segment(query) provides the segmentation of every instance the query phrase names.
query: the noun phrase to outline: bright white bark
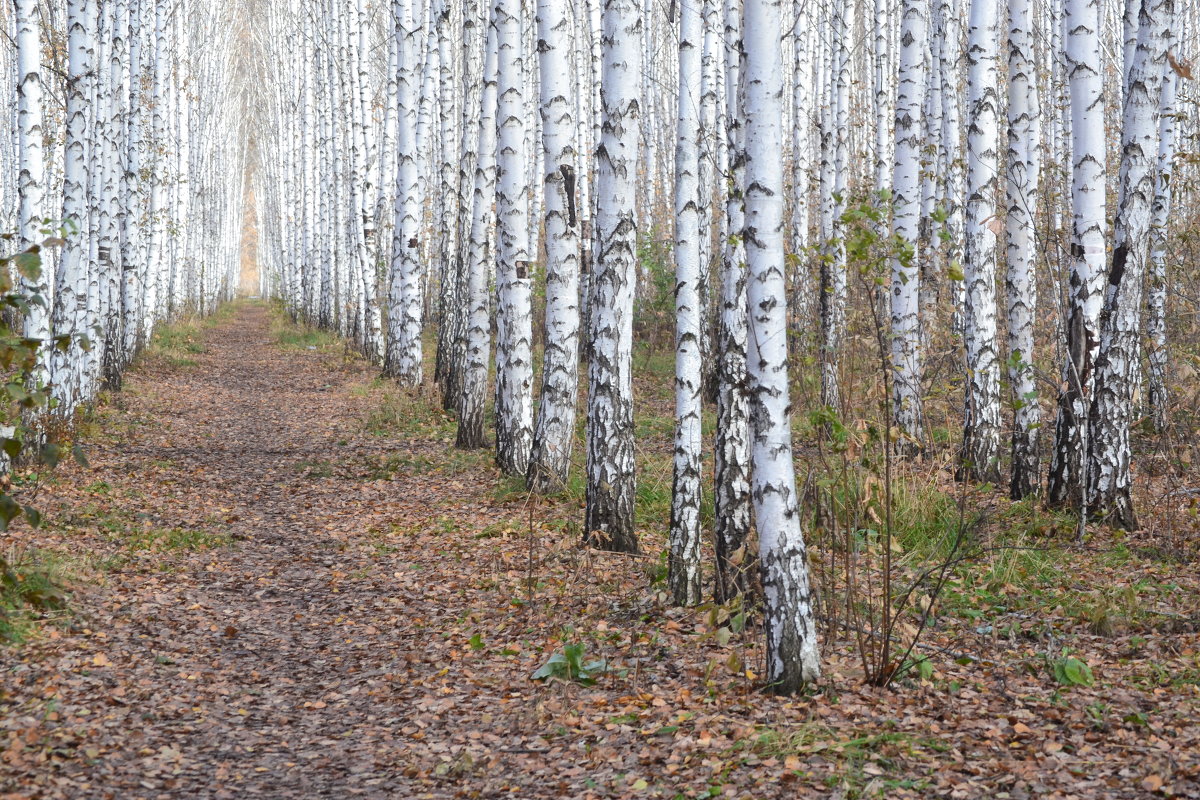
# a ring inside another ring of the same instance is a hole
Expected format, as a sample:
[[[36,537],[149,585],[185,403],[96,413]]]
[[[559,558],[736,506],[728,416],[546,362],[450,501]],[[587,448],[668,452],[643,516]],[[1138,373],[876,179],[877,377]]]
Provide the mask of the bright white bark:
[[[418,182],[419,168],[416,143],[417,103],[416,90],[420,72],[416,59],[420,51],[419,26],[414,19],[411,0],[393,0],[394,31],[398,39],[401,68],[397,79],[398,95],[396,200],[389,285],[389,336],[384,371],[405,386],[420,385],[423,373],[421,332],[423,319],[422,312]]]
[[[632,389],[632,320],[637,261],[636,185],[640,130],[639,88],[642,72],[642,16],[637,0],[604,0],[602,27],[601,136],[597,151],[598,171],[596,187],[596,243],[589,292],[590,309],[589,324],[590,349],[587,419],[587,484],[584,540],[593,546],[620,551],[637,551],[637,540],[634,528],[635,473]]]
[[[782,228],[782,95],[779,0],[753,0],[746,4],[744,18],[746,55],[745,134],[746,148],[745,243],[748,268],[750,410],[752,422],[752,493],[758,533],[765,610],[767,682],[775,692],[793,693],[819,677],[820,669],[806,551],[801,529],[792,453],[787,357],[785,285]]]
[[[19,171],[18,182],[18,225],[21,249],[27,249],[40,243],[43,237],[45,174],[43,143],[42,43],[40,18],[35,0],[17,0],[15,8],[17,39],[17,114]],[[25,337],[45,342],[39,353],[38,366],[28,378],[34,388],[49,382],[49,358],[51,283],[51,264],[43,262],[39,279],[22,277],[21,283],[24,293],[41,297],[43,302],[33,304],[25,315],[23,332]]]
[[[528,200],[525,143],[523,53],[520,0],[496,0],[492,24],[497,30],[498,73],[497,112],[497,228],[496,271],[497,310],[495,411],[497,464],[505,473],[523,476],[527,474],[532,443],[532,314],[529,266],[532,261],[528,240]]]
[[[996,482],[999,478],[1000,385],[997,354],[996,263],[997,233],[1002,225],[997,216],[996,189],[998,176],[999,120],[999,11],[995,0],[971,0],[968,34],[968,152],[965,261],[964,271],[966,287],[965,328],[967,384],[962,461],[963,474],[976,480]]]
[[[1063,389],[1059,396],[1054,448],[1047,492],[1050,503],[1083,509],[1087,445],[1089,404],[1092,393],[1095,354],[1099,341],[1099,318],[1102,305],[1107,246],[1105,208],[1105,148],[1103,114],[1099,0],[1065,0],[1066,65],[1071,97],[1072,209],[1071,262],[1066,331],[1066,357],[1063,369]]]
[[[578,358],[580,327],[579,300],[579,238],[576,161],[577,155],[574,144],[576,100],[572,66],[573,22],[566,0],[539,0],[537,7],[538,56],[544,175],[546,250],[546,315],[542,389],[528,477],[531,487],[542,492],[566,484],[574,438],[578,383]]]
[[[1175,149],[1177,71],[1169,64],[1163,78],[1159,114],[1160,119],[1157,186],[1154,199],[1150,237],[1150,278],[1148,287],[1147,316],[1149,403],[1152,419],[1156,432],[1166,432],[1169,422],[1169,393],[1167,387],[1168,355],[1166,325],[1168,286],[1166,263],[1167,259],[1168,221],[1171,207]]]
[[[714,500],[716,567],[715,600],[722,604],[749,591],[751,572],[757,561],[747,549],[751,522],[749,416],[746,392],[747,314],[745,249],[743,243],[745,167],[744,135],[741,96],[743,88],[741,17],[741,0],[725,0],[725,97],[729,185],[726,201],[726,236],[723,243],[720,277],[720,315],[716,349],[717,381]]]
[[[1090,418],[1087,485],[1089,514],[1103,517],[1111,524],[1131,530],[1139,527],[1132,501],[1130,427],[1133,423],[1133,390],[1140,349],[1142,292],[1148,269],[1153,200],[1156,193],[1154,169],[1158,155],[1160,91],[1174,16],[1174,0],[1146,0],[1141,7],[1136,48],[1129,74],[1122,124],[1119,206],[1114,226],[1114,246],[1101,318],[1101,338],[1096,358],[1096,373]]]
[[[928,6],[926,0],[905,0],[902,10],[900,59],[898,75],[895,128],[896,134],[893,188],[893,234],[903,246],[891,264],[891,355],[893,367],[893,415],[896,426],[904,438],[904,450],[918,448],[923,438],[923,420],[921,391],[922,361],[919,308],[921,277],[918,267],[920,208],[923,94],[926,83],[925,74]]]
[[[680,6],[679,49],[679,88],[675,161],[675,413],[676,419],[669,546],[669,583],[675,603],[694,606],[702,600],[700,565],[701,445],[701,334],[700,285],[703,231],[700,207],[700,97],[702,80],[701,57],[704,33],[701,6],[689,1]]]
[[[477,152],[472,198],[472,219],[467,257],[467,319],[465,330],[464,361],[458,411],[459,423],[456,446],[466,449],[477,449],[486,446],[484,431],[484,407],[486,402],[491,328],[489,313],[490,306],[488,292],[490,262],[493,251],[491,238],[494,215],[497,128],[496,124],[497,68],[496,28],[488,23],[486,33]]]
[[[96,0],[72,0],[68,5],[68,61],[67,130],[65,150],[63,220],[69,230],[58,266],[52,313],[52,326],[56,335],[93,335],[85,327],[88,299],[90,223],[89,193],[89,114],[96,20]],[[82,399],[85,355],[79,345],[73,344],[64,350],[55,350],[51,360],[51,375],[58,406],[56,412],[63,420],[71,420]]]
[[[1009,0],[1008,105],[1008,149],[1006,183],[1006,207],[1007,264],[1006,281],[1008,352],[1008,374],[1014,412],[1011,457],[1010,496],[1018,500],[1037,491],[1040,468],[1038,443],[1041,420],[1033,362],[1034,325],[1037,306],[1035,220],[1037,190],[1040,174],[1039,137],[1040,109],[1033,67],[1033,3],[1029,0]]]

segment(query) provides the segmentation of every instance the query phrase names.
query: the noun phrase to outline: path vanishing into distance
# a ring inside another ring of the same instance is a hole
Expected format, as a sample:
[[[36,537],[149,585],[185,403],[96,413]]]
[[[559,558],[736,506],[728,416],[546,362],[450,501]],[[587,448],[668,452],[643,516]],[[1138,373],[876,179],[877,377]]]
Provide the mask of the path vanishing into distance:
[[[103,525],[194,532],[228,545],[171,552],[171,534],[157,536],[162,545],[133,553],[132,561],[109,573],[100,594],[103,606],[92,618],[40,648],[40,664],[5,674],[5,728],[50,748],[6,765],[7,788],[39,786],[44,798],[405,796],[412,776],[433,775],[442,757],[459,774],[469,768],[471,743],[478,752],[545,750],[531,741],[529,679],[477,682],[448,661],[442,632],[453,630],[472,598],[432,568],[460,545],[419,533],[443,531],[458,517],[479,513],[477,491],[442,474],[407,474],[402,482],[359,479],[376,468],[373,456],[394,451],[400,443],[370,436],[363,429],[373,371],[360,360],[330,371],[331,359],[305,350],[283,351],[270,338],[268,310],[250,304],[207,339],[193,366],[135,376],[106,419],[107,434],[120,433],[120,447],[104,438],[87,449],[94,469],[109,487],[93,506]],[[440,687],[470,684],[470,692],[448,697]],[[401,523],[411,534],[401,540],[388,535]],[[404,443],[404,454],[419,460],[419,445]]]
[[[44,529],[20,532],[33,548],[78,554],[64,563],[69,607],[24,646],[0,651],[0,799],[313,798],[926,797],[1136,797],[1163,785],[1183,797],[1200,783],[1200,727],[1187,683],[1048,691],[1044,670],[1020,670],[1005,661],[1012,643],[972,635],[974,620],[938,640],[973,654],[961,667],[940,647],[938,681],[891,692],[864,685],[844,651],[825,652],[834,683],[797,698],[762,694],[763,639],[756,626],[732,637],[710,610],[670,608],[657,558],[598,552],[579,546],[579,500],[530,498],[495,470],[492,451],[453,450],[454,424],[433,396],[402,393],[332,336],[296,330],[265,304],[241,300],[206,323],[171,328],[83,428],[90,468],[67,464],[49,478],[38,503],[47,513]],[[1156,667],[1184,676],[1197,637],[1186,632],[1114,651],[1113,639],[1074,633],[1068,641],[1099,671]],[[592,685],[533,682],[530,675],[570,642],[609,664]],[[647,553],[664,547],[663,531],[645,530]],[[1160,691],[1172,692],[1173,706],[1160,706]]]

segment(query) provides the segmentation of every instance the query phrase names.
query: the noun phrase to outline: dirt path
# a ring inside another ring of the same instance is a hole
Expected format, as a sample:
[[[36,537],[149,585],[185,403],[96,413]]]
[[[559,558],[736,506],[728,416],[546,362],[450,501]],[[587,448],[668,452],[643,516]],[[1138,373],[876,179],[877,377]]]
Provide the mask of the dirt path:
[[[23,649],[0,649],[0,798],[491,798],[1062,797],[1200,796],[1197,635],[1194,631],[1119,640],[1064,627],[1068,639],[1041,644],[1031,619],[1010,626],[1009,639],[986,638],[974,617],[944,632],[934,680],[885,692],[856,681],[852,651],[826,648],[827,681],[816,696],[774,699],[761,692],[761,634],[730,635],[713,610],[672,609],[665,601],[657,561],[604,555],[580,548],[570,499],[534,505],[496,474],[489,454],[453,450],[453,423],[427,401],[390,390],[362,360],[345,357],[339,345],[282,345],[264,306],[241,305],[235,315],[170,357],[150,358],[102,410],[87,438],[92,468],[66,466],[38,501],[50,520],[44,531],[15,533],[25,545],[71,554],[72,611]],[[612,665],[595,686],[534,683],[529,675],[568,642]],[[1042,653],[1061,653],[1065,640],[1098,670],[1097,685],[1065,690],[1048,677]],[[661,530],[641,531],[648,553],[662,548]],[[954,662],[961,647],[978,655]]]
[[[10,733],[6,762],[0,762],[0,790],[36,797],[265,797],[408,796],[408,780],[423,764],[410,748],[420,728],[439,724],[439,709],[405,703],[402,687],[422,684],[445,666],[422,659],[422,640],[461,614],[446,586],[420,579],[430,561],[446,557],[413,540],[403,544],[387,533],[398,520],[418,533],[424,521],[472,511],[472,492],[460,485],[456,503],[431,506],[428,492],[446,476],[408,475],[402,480],[363,480],[382,454],[398,452],[397,443],[363,433],[371,371],[359,361],[330,370],[337,356],[281,349],[272,342],[265,308],[250,305],[208,339],[194,366],[135,374],[104,426],[126,430],[119,441],[90,446],[93,471],[116,508],[98,513],[101,529],[128,518],[165,545],[137,551],[83,603],[92,613],[58,638],[35,646],[27,662],[4,673],[5,727]],[[232,544],[194,552],[162,552],[178,535],[173,529]],[[407,442],[401,451],[411,457],[421,445]],[[471,695],[481,712],[490,698]],[[73,520],[87,528],[87,511]]]

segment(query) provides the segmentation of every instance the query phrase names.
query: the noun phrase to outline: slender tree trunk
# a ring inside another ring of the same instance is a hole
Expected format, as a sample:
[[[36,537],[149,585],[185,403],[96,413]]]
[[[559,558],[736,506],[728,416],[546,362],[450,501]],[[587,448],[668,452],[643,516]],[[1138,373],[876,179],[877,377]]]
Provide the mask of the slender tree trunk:
[[[1129,76],[1122,126],[1122,148],[1119,203],[1114,228],[1114,246],[1101,318],[1101,338],[1096,359],[1096,376],[1090,416],[1087,493],[1089,514],[1130,531],[1138,527],[1132,496],[1130,428],[1133,422],[1134,387],[1140,349],[1142,292],[1148,269],[1153,202],[1156,190],[1154,169],[1158,154],[1160,92],[1174,15],[1174,0],[1144,0],[1141,9],[1137,43]]]
[[[1037,190],[1040,172],[1039,131],[1040,111],[1033,68],[1033,5],[1031,0],[1009,0],[1008,104],[1008,146],[1006,196],[1007,271],[1006,282],[1008,349],[1008,374],[1014,412],[1012,437],[1010,495],[1016,501],[1038,490],[1040,468],[1038,442],[1041,420],[1033,363],[1034,325],[1037,306],[1035,220]]]
[[[45,211],[43,206],[46,176],[43,150],[42,49],[41,21],[35,0],[17,0],[15,7],[17,40],[17,113],[19,170],[18,183],[18,223],[21,249],[29,249],[41,243]],[[25,314],[23,331],[24,337],[44,342],[39,351],[37,366],[27,378],[32,389],[49,383],[50,304],[52,300],[52,265],[44,258],[38,275],[23,275],[21,279],[22,290],[25,294],[41,297],[45,304],[33,304]]]
[[[532,323],[531,286],[528,272],[531,259],[528,240],[528,203],[524,124],[522,29],[520,0],[496,0],[492,24],[497,28],[498,71],[497,148],[497,248],[496,271],[497,310],[495,415],[497,464],[504,473],[523,476],[527,474],[532,443]]]
[[[1100,20],[1099,0],[1065,0],[1066,65],[1071,97],[1072,209],[1071,264],[1066,330],[1067,345],[1055,432],[1055,445],[1050,469],[1047,494],[1051,504],[1079,509],[1085,518],[1084,493],[1088,429],[1088,415],[1094,377],[1094,360],[1099,341],[1099,319],[1103,298],[1106,250],[1105,205],[1105,148],[1102,98],[1103,86],[1099,32]]]
[[[578,386],[580,317],[579,308],[579,229],[576,161],[577,155],[574,142],[576,98],[572,66],[573,20],[565,0],[539,0],[537,11],[545,204],[546,255],[546,315],[542,389],[528,476],[529,488],[542,492],[563,487],[568,476],[574,439]]]
[[[895,165],[893,184],[893,234],[903,246],[891,264],[891,352],[893,368],[893,413],[896,426],[904,438],[899,444],[900,451],[911,452],[919,449],[923,440],[921,327],[919,312],[921,277],[919,266],[919,230],[921,211],[920,205],[923,93],[926,85],[925,66],[928,8],[926,0],[905,0],[902,8],[900,61],[897,87]]]
[[[467,307],[461,392],[459,396],[457,446],[466,449],[485,448],[484,414],[487,392],[490,340],[489,265],[493,254],[492,239],[496,174],[496,149],[497,67],[496,28],[488,23],[486,30],[477,153],[472,198],[472,218],[467,256]]]
[[[65,147],[63,219],[69,230],[55,276],[52,327],[56,335],[92,335],[81,323],[86,319],[88,296],[90,236],[89,117],[96,17],[95,0],[71,0],[68,6],[68,57],[67,130]],[[53,351],[51,371],[55,397],[58,401],[56,413],[69,424],[82,398],[86,354],[74,343],[65,349]]]
[[[401,66],[397,81],[398,93],[396,197],[388,296],[388,337],[383,374],[393,377],[403,386],[417,386],[422,382],[423,364],[421,332],[423,311],[421,287],[422,266],[420,256],[420,212],[418,192],[419,160],[421,155],[416,148],[417,88],[420,72],[417,54],[421,52],[418,23],[414,18],[411,0],[393,0],[393,31],[398,40]]]
[[[639,5],[633,0],[604,0],[601,42],[603,72],[601,84],[602,126],[598,152],[596,243],[590,289],[587,461],[588,472],[584,537],[590,545],[618,551],[635,552],[638,548],[634,525],[635,477],[632,381],[632,320],[637,261],[636,185],[641,112],[638,89],[642,71],[641,47],[642,21]]]
[[[675,174],[675,413],[676,417],[670,533],[669,584],[676,604],[693,606],[702,600],[700,565],[701,445],[701,365],[700,260],[705,249],[701,246],[702,228],[699,208],[700,132],[701,52],[704,26],[701,9],[696,3],[683,3],[680,8],[679,47],[679,85]]]
[[[715,600],[723,604],[749,591],[751,571],[758,561],[748,549],[751,522],[749,417],[747,391],[747,308],[745,250],[742,233],[744,222],[745,151],[742,104],[744,55],[741,32],[742,1],[725,0],[725,96],[730,177],[725,211],[727,235],[723,243],[720,282],[721,304],[716,354],[718,375],[716,419],[714,502],[715,520],[716,578]]]
[[[1168,355],[1166,320],[1168,286],[1166,265],[1168,234],[1167,224],[1171,205],[1175,149],[1177,72],[1170,64],[1164,72],[1159,113],[1159,142],[1157,183],[1152,211],[1149,294],[1147,304],[1147,320],[1149,396],[1149,406],[1155,431],[1161,434],[1167,430],[1169,422],[1169,393],[1167,387]]]
[[[792,452],[787,357],[784,255],[782,236],[782,81],[779,36],[781,25],[779,0],[751,0],[745,7],[746,86],[745,107],[746,154],[745,243],[748,266],[750,412],[753,426],[752,452],[753,464],[752,493],[757,524],[765,606],[767,681],[773,692],[793,693],[820,677],[820,669],[805,546],[801,531]]]
[[[969,107],[965,269],[966,295],[966,316],[965,335],[967,366],[966,407],[961,462],[963,476],[980,481],[999,482],[999,450],[1000,402],[999,369],[996,350],[997,318],[995,282],[998,221],[996,203],[999,138],[998,58],[999,42],[999,11],[995,0],[971,0],[968,53],[968,101]]]

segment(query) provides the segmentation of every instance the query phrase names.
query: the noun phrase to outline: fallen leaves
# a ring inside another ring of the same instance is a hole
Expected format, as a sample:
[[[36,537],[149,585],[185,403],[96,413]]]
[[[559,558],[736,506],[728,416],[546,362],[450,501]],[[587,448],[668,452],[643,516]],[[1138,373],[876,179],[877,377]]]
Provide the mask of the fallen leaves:
[[[411,429],[367,435],[362,421],[385,402],[371,367],[318,353],[281,353],[268,344],[262,311],[250,308],[210,342],[194,369],[131,374],[119,408],[104,412],[91,474],[47,489],[58,507],[41,537],[59,536],[81,552],[119,548],[122,533],[133,528],[220,532],[227,542],[204,550],[160,548],[124,562],[88,587],[80,600],[80,620],[21,653],[21,663],[0,676],[0,790],[64,800],[105,791],[115,795],[307,798],[326,794],[411,797],[794,797],[798,796],[1025,797],[1196,794],[1200,727],[1200,643],[1193,632],[1143,638],[1095,636],[1053,611],[1034,621],[990,607],[968,625],[945,616],[928,636],[935,677],[885,691],[862,686],[852,650],[837,641],[823,643],[827,680],[814,696],[788,699],[761,694],[762,631],[722,609],[669,609],[641,563],[582,550],[556,523],[579,512],[522,496],[505,499],[489,453],[457,454],[447,448],[440,415],[419,421],[421,400],[406,400]],[[555,653],[585,643],[579,662],[605,661],[592,686],[528,680]],[[1059,684],[1046,658],[1069,658],[1094,668],[1095,683]],[[1179,592],[1153,598],[1157,612],[1197,595],[1194,579],[1171,573]],[[74,488],[102,480],[111,488],[103,497]],[[1012,586],[1000,580],[996,605],[1012,603]],[[642,532],[649,550],[662,544],[662,531]],[[69,532],[53,527],[63,517],[75,519]]]

